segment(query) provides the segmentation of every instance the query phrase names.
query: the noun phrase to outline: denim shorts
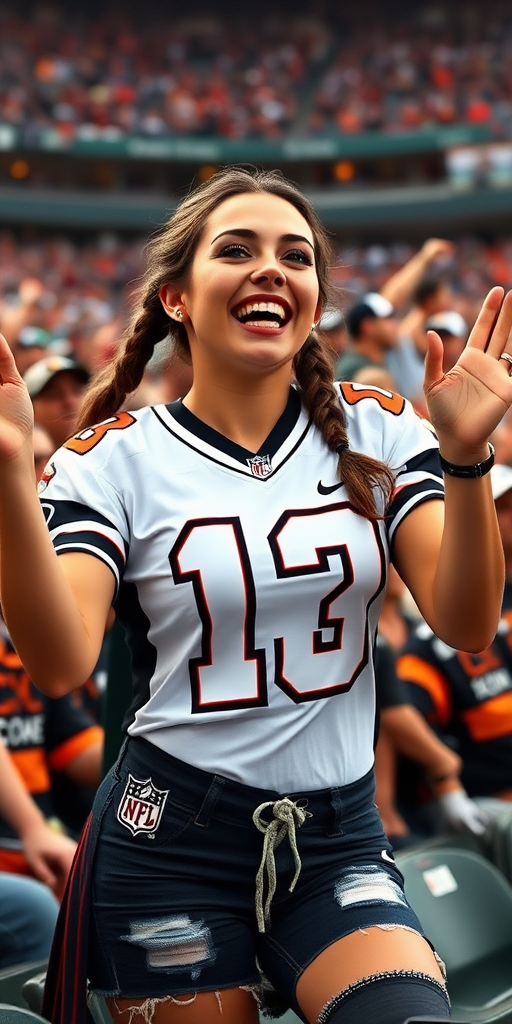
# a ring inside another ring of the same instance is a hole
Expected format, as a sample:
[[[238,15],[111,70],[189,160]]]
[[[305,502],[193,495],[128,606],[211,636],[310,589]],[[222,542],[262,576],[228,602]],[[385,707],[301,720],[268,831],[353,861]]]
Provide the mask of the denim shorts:
[[[373,774],[342,788],[284,795],[247,786],[178,761],[142,738],[129,738],[118,761],[100,787],[92,815],[97,834],[92,869],[92,920],[88,971],[91,989],[101,994],[135,998],[160,997],[243,986],[260,986],[263,976],[296,1012],[295,985],[304,968],[325,948],[350,932],[375,925],[402,925],[422,933],[421,925],[404,897],[403,882],[375,806]],[[275,890],[262,927],[261,917],[272,885],[272,861],[275,865]],[[296,824],[290,829],[275,817],[281,806]],[[264,804],[258,819],[263,829],[270,823],[273,827],[266,834],[255,825],[252,814]],[[255,894],[258,873],[264,882],[260,901]],[[264,842],[272,847],[263,868]],[[274,844],[268,841],[272,829],[278,835]]]

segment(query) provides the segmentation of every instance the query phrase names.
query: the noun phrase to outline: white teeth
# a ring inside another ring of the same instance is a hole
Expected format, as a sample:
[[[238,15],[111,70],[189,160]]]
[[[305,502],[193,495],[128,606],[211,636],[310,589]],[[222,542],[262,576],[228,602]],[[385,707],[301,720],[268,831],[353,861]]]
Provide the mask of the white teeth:
[[[283,320],[286,318],[286,312],[281,304],[274,302],[263,302],[262,301],[255,303],[248,303],[237,310],[237,318],[241,318],[255,312],[266,312],[273,313]]]
[[[273,321],[266,320],[262,321],[251,321],[249,326],[258,327],[271,328],[278,329],[281,325],[279,321]]]

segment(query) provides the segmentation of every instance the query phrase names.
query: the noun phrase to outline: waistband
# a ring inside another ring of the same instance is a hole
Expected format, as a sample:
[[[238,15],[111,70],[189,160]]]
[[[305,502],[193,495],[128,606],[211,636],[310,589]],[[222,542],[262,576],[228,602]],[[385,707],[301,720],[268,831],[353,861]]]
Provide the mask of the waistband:
[[[147,780],[152,771],[159,772],[159,787],[163,776],[171,789],[171,798],[181,805],[197,811],[196,822],[206,824],[211,815],[253,828],[252,815],[255,809],[265,802],[274,802],[285,797],[309,812],[302,829],[327,828],[329,834],[343,834],[343,821],[353,817],[374,800],[375,786],[373,769],[361,778],[347,785],[320,790],[279,793],[273,790],[251,787],[216,773],[210,773],[177,759],[143,737],[127,737],[121,750],[117,764],[138,774],[141,780]]]

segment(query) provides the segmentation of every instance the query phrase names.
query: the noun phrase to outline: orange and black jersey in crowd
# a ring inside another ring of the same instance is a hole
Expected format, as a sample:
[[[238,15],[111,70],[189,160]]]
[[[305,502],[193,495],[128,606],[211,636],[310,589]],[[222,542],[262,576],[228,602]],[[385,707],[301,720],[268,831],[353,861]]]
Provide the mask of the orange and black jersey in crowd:
[[[506,584],[501,621],[494,642],[479,655],[453,650],[438,639],[424,623],[419,624],[413,631],[397,663],[398,675],[407,682],[408,698],[424,715],[431,725],[444,737],[452,737],[464,763],[462,781],[470,796],[501,796],[512,798],[512,584]]]
[[[42,694],[30,680],[6,634],[4,626],[0,630],[0,737],[11,754],[12,759],[28,790],[46,817],[52,817],[56,813],[52,790],[52,772],[65,772],[67,767],[77,756],[97,743],[102,737],[102,731],[85,708],[80,691],[58,699],[51,699]],[[19,841],[6,822],[0,818],[0,870],[23,870]]]

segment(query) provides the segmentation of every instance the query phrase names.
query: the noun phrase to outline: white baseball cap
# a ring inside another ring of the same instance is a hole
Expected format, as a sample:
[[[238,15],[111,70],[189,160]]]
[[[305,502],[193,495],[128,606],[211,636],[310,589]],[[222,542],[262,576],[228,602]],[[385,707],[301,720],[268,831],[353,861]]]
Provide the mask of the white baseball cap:
[[[90,375],[86,367],[69,358],[59,355],[51,355],[32,364],[26,371],[23,378],[31,398],[37,397],[48,383],[58,374],[68,372],[75,374],[83,383],[88,383]]]
[[[469,332],[467,323],[459,312],[452,310],[436,313],[427,319],[425,326],[425,330],[443,331],[455,337],[466,338]]]

